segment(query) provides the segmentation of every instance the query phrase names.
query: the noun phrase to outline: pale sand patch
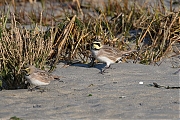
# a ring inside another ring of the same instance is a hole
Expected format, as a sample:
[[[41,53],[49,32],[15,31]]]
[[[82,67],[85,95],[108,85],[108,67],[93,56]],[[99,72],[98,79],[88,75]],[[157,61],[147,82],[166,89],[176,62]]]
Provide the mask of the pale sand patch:
[[[173,73],[179,69],[171,68],[171,64],[166,62],[161,64],[160,66],[149,66],[137,64],[127,63],[123,63],[111,65],[113,69],[108,69],[104,75],[99,74],[100,70],[99,69],[104,66],[100,64],[93,68],[88,68],[87,65],[78,64],[65,68],[61,68],[63,64],[59,64],[53,74],[60,75],[63,82],[54,81],[47,87],[49,91],[42,93],[36,91],[32,92],[27,92],[27,90],[6,90],[0,91],[0,119],[8,119],[11,117],[15,116],[26,120],[31,119],[63,119],[67,118],[84,119],[121,119],[168,119],[179,119],[179,107],[180,103],[179,98],[179,89],[165,89],[161,88],[149,87],[148,85],[156,82],[161,85],[172,86],[179,86],[179,74],[174,75]],[[139,82],[143,82],[143,84],[139,84]]]

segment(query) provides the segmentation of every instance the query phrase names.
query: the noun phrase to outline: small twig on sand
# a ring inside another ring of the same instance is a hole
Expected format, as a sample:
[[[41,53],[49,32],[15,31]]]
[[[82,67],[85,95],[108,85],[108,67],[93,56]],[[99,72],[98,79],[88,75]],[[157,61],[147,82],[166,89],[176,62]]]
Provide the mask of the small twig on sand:
[[[153,83],[154,87],[159,88],[172,89],[180,89],[180,87],[176,87],[164,86],[158,84],[154,82]]]

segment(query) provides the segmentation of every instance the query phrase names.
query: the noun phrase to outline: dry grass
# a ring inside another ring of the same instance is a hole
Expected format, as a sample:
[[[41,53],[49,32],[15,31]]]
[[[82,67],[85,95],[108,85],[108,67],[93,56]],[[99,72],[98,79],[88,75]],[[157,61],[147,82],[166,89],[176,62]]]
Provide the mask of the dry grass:
[[[180,26],[179,28],[180,20],[180,12],[173,12],[172,7],[172,2],[171,0],[170,11],[165,8],[163,2],[159,0],[156,7],[146,6],[145,4],[141,5],[135,3],[129,6],[127,0],[125,0],[123,5],[120,5],[116,0],[104,6],[104,11],[93,7],[93,6],[86,7],[92,11],[88,13],[84,13],[81,7],[79,0],[76,0],[75,6],[77,11],[76,14],[73,12],[69,12],[65,9],[65,16],[59,22],[57,16],[52,16],[52,19],[49,19],[42,14],[47,10],[44,6],[42,12],[40,9],[38,16],[29,12],[30,19],[35,26],[30,31],[22,27],[23,24],[29,22],[23,22],[23,17],[20,21],[17,15],[12,14],[8,19],[8,13],[1,15],[0,38],[0,52],[1,80],[5,89],[13,89],[25,87],[22,70],[25,64],[33,64],[40,68],[44,69],[45,65],[49,63],[52,68],[61,60],[64,60],[70,62],[73,60],[78,59],[83,63],[87,63],[90,55],[90,45],[96,36],[101,38],[103,43],[116,47],[122,50],[127,50],[131,45],[135,49],[139,48],[138,54],[133,58],[138,60],[139,63],[146,64],[155,63],[165,57],[170,53],[174,52],[175,55],[180,53],[180,49],[175,45],[180,43]],[[39,27],[36,25],[47,25],[47,23],[58,23],[58,25],[50,24],[51,28],[45,32]],[[138,31],[142,31],[133,38],[129,35],[131,30]],[[6,28],[8,22],[12,23],[11,24],[10,28]],[[145,40],[148,39],[148,44],[145,45]],[[176,51],[173,51],[173,47],[176,47]],[[45,1],[41,1],[43,6]],[[21,14],[25,16],[25,13],[21,12]]]
[[[16,19],[12,19],[11,24],[11,28],[9,29],[1,28],[0,50],[1,66],[1,79],[2,79],[9,82],[4,85],[8,88],[13,89],[17,87],[17,86],[21,87],[24,86],[24,82],[22,78],[23,74],[21,70],[24,66],[25,65],[31,65],[35,64],[37,67],[41,67],[41,68],[46,64],[48,55],[50,50],[51,50],[52,46],[51,36],[48,36],[45,40],[44,35],[45,37],[45,32],[39,32],[38,28],[36,27],[31,30],[30,31],[24,28],[17,27],[17,23],[18,24],[15,20]]]

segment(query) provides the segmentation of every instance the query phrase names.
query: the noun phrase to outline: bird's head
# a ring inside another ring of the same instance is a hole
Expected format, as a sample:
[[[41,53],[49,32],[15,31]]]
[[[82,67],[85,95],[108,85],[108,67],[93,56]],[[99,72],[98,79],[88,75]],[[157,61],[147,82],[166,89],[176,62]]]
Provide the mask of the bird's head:
[[[96,41],[92,43],[92,49],[94,50],[98,50],[102,48],[102,46],[101,42],[97,41]]]
[[[22,70],[25,71],[26,75],[29,75],[33,73],[36,68],[34,67],[36,66],[30,65],[24,67],[26,68]]]

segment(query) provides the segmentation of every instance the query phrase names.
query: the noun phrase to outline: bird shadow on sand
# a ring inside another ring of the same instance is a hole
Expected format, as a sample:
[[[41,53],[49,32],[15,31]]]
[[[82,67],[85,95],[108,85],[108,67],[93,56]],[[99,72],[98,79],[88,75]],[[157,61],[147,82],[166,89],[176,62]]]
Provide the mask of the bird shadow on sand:
[[[91,68],[89,69],[94,68],[96,68],[100,70],[101,72],[102,68],[103,68],[107,65],[106,64],[100,63],[93,65],[95,66],[90,67],[89,64],[77,63],[76,64],[72,64],[71,66],[75,66],[80,67]]]

